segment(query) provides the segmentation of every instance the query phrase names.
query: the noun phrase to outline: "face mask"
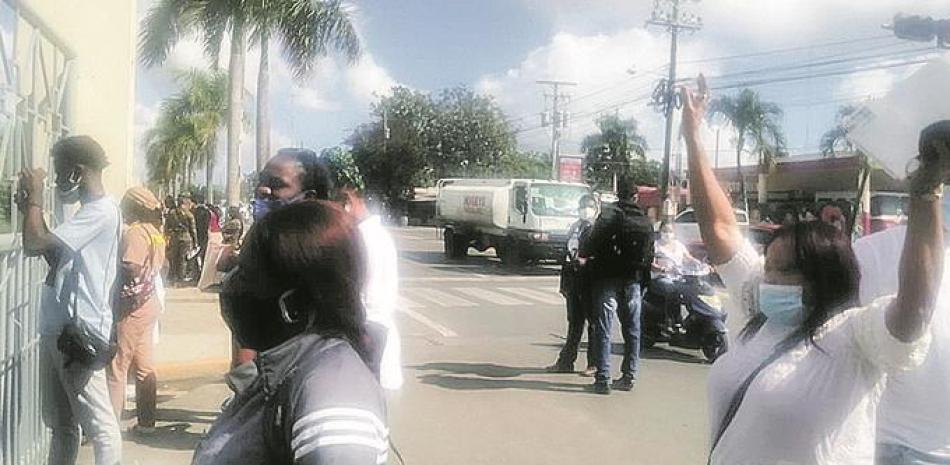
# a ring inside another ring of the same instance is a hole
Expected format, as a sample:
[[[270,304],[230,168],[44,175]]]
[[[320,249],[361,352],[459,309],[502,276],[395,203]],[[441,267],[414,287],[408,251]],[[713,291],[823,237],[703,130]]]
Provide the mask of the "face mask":
[[[586,220],[593,219],[596,214],[596,208],[586,207],[579,210],[579,218]]]
[[[305,199],[314,195],[313,191],[305,191],[290,199],[270,198],[265,198],[259,197],[254,200],[252,207],[253,220],[258,221],[265,217],[270,212]]]
[[[766,316],[768,320],[785,326],[797,326],[804,321],[804,309],[802,301],[803,288],[799,286],[764,284],[759,284],[759,310]]]
[[[293,309],[299,306],[292,291],[285,292],[279,296],[261,297],[249,289],[250,285],[247,281],[235,282],[225,279],[220,296],[222,316],[235,338],[241,346],[260,351],[264,351],[274,347],[304,331],[308,325],[308,321],[303,321]]]
[[[80,199],[80,189],[82,177],[80,172],[77,170],[68,176],[66,180],[61,182],[57,182],[58,193],[61,201],[65,204],[76,204]]]

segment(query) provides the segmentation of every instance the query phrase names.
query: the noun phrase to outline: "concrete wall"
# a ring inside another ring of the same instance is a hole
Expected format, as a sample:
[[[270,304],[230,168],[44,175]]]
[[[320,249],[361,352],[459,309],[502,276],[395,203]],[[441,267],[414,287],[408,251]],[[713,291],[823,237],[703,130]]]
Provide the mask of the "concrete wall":
[[[46,26],[50,35],[55,36],[74,56],[71,81],[66,94],[67,111],[72,134],[89,134],[102,145],[111,163],[105,174],[105,186],[114,197],[119,198],[133,179],[135,74],[137,32],[136,1],[129,0],[20,0],[21,16],[28,18],[33,17]],[[17,50],[21,55],[29,43],[22,20],[17,31]],[[51,62],[47,67],[56,67]]]

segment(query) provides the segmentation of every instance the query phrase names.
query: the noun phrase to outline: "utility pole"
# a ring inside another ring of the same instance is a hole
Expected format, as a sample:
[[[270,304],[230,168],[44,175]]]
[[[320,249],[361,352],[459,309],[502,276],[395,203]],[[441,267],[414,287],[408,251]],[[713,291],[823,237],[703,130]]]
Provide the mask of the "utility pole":
[[[669,72],[668,78],[661,82],[654,95],[654,102],[665,115],[666,121],[663,163],[661,173],[661,195],[664,200],[663,216],[669,217],[675,214],[675,201],[670,199],[669,195],[670,175],[670,165],[673,124],[673,112],[676,105],[675,85],[676,79],[678,39],[681,30],[690,31],[697,31],[703,26],[700,18],[683,10],[681,3],[699,0],[654,0],[654,8],[651,18],[646,24],[664,27],[670,32],[671,38]]]
[[[560,149],[559,142],[561,130],[567,127],[569,122],[569,116],[567,112],[561,110],[560,105],[562,99],[568,100],[570,96],[566,94],[562,94],[560,90],[560,86],[575,86],[578,84],[574,82],[551,80],[538,80],[538,84],[552,86],[552,109],[550,113],[544,111],[541,115],[542,126],[546,128],[549,124],[552,128],[551,156],[552,162],[551,180],[559,180],[558,166],[559,154]]]

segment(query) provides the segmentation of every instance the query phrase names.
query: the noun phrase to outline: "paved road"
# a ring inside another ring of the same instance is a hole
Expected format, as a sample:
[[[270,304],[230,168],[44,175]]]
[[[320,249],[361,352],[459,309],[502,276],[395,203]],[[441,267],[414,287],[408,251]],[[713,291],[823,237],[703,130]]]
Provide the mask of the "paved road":
[[[401,295],[397,320],[402,331],[406,386],[389,399],[392,440],[407,465],[491,464],[573,464],[577,463],[675,465],[704,463],[706,438],[705,383],[708,367],[697,352],[656,349],[645,352],[640,381],[633,392],[616,392],[607,397],[587,392],[591,379],[574,374],[546,374],[542,368],[554,361],[566,328],[564,302],[557,293],[556,267],[539,266],[510,271],[490,254],[478,254],[472,249],[466,261],[445,261],[436,231],[430,228],[393,229],[400,251]],[[197,370],[203,374],[183,381],[165,381],[160,389],[159,432],[152,437],[127,436],[125,464],[188,464],[194,446],[207,429],[228,391],[218,372],[226,352],[227,333],[220,322],[214,296],[176,290],[165,316],[168,336],[159,344],[159,360],[182,371]],[[84,447],[81,463],[92,464],[90,447]],[[401,464],[394,453],[389,464]],[[619,366],[619,355],[614,355],[613,366]]]
[[[491,254],[476,254],[473,249],[466,260],[449,262],[443,258],[441,242],[433,229],[414,228],[395,231],[401,252],[401,316],[404,338],[407,385],[391,403],[392,438],[407,464],[680,464],[703,463],[706,440],[705,382],[708,365],[702,363],[697,352],[683,352],[654,349],[645,353],[640,383],[632,393],[616,392],[608,397],[587,393],[588,377],[544,374],[542,367],[554,361],[566,329],[564,304],[557,292],[556,268],[548,266],[512,271],[502,266]],[[613,364],[616,370],[620,356],[614,356]]]

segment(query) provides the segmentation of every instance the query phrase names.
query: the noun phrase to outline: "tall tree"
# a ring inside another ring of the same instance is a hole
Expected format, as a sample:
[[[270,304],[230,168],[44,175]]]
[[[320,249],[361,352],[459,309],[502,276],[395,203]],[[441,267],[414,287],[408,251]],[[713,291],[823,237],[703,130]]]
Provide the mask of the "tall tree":
[[[205,167],[207,185],[210,189],[219,130],[226,117],[226,76],[221,73],[212,73],[193,70],[178,76],[180,91],[163,101],[157,123],[146,135],[146,156],[150,180],[164,187],[166,191],[175,191],[188,185],[198,167]]]
[[[350,187],[360,191],[365,189],[365,182],[354,159],[351,151],[343,147],[333,147],[322,150],[320,155],[325,161],[328,166],[330,171],[334,178],[335,185],[339,187]]]
[[[581,149],[585,154],[584,170],[586,179],[596,189],[613,188],[615,179],[620,176],[628,174],[636,160],[644,160],[647,147],[647,143],[644,137],[638,133],[638,122],[632,118],[624,120],[618,114],[606,114],[595,121],[599,132],[585,136],[581,145]],[[651,182],[656,183],[657,179]]]
[[[855,152],[855,147],[848,137],[848,132],[847,121],[852,116],[861,108],[856,105],[844,105],[839,108],[835,120],[835,125],[823,134],[820,143],[820,150],[823,156],[828,157],[833,157],[840,152],[847,152],[851,153]]]
[[[332,52],[340,53],[349,63],[354,63],[361,54],[360,40],[351,20],[351,13],[341,0],[316,1],[312,0],[248,0],[249,13],[253,26],[253,33],[260,51],[260,62],[257,86],[256,139],[256,169],[260,171],[270,154],[269,63],[269,44],[272,37],[282,44],[284,57],[297,79],[303,78],[309,75],[320,58],[328,56]]]
[[[227,167],[226,197],[229,205],[237,205],[240,201],[240,142],[243,125],[244,64],[246,53],[246,27],[248,19],[248,0],[158,0],[142,21],[139,45],[141,61],[147,66],[159,65],[165,62],[170,51],[184,35],[196,33],[203,43],[206,54],[216,66],[225,34],[229,32],[231,39],[228,82]]]
[[[510,156],[515,152],[516,142],[512,129],[502,110],[491,97],[478,95],[466,87],[454,87],[440,92],[434,103],[435,109],[435,124],[430,126],[431,138],[437,141],[437,150],[430,152],[427,162],[438,178],[462,176],[473,177],[490,177],[497,176],[502,165],[502,160]]]
[[[743,89],[739,94],[722,96],[711,102],[709,113],[710,118],[721,117],[727,120],[736,132],[736,147],[737,173],[740,185],[740,197],[743,208],[748,209],[748,199],[742,169],[742,156],[747,147],[751,153],[757,156],[759,165],[758,202],[763,205],[767,199],[767,175],[777,157],[785,156],[785,137],[780,121],[784,113],[777,104],[761,100],[759,94],[750,89]]]

